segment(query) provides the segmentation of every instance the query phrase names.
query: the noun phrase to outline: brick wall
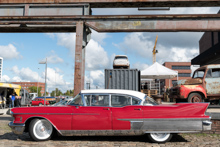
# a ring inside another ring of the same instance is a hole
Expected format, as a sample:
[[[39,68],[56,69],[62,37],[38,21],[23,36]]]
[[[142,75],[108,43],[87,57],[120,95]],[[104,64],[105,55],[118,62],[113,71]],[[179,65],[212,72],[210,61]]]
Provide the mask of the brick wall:
[[[212,126],[210,131],[204,131],[204,133],[211,134],[220,134],[220,113],[206,113],[206,115],[208,115],[212,117],[211,122],[212,120]]]

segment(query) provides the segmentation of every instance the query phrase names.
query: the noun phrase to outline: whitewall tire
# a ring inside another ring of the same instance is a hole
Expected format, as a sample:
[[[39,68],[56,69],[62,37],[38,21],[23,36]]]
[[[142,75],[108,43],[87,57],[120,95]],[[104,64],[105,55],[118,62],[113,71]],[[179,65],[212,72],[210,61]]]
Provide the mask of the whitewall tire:
[[[45,119],[33,119],[30,124],[29,127],[29,133],[31,138],[36,141],[42,141],[49,140],[51,137],[53,133],[53,127],[50,122]]]
[[[171,137],[172,139],[172,134],[168,133],[151,133],[149,134],[148,135],[149,138],[152,142],[157,143],[162,143],[170,141]]]

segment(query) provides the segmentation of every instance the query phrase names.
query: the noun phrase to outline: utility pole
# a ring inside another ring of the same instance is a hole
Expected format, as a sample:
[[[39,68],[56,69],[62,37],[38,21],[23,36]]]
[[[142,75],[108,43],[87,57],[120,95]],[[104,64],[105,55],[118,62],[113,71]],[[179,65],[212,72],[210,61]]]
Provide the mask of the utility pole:
[[[37,96],[39,96],[38,93],[39,81],[39,67],[38,69],[38,76],[37,89]]]
[[[55,72],[55,98],[56,96],[56,70]]]

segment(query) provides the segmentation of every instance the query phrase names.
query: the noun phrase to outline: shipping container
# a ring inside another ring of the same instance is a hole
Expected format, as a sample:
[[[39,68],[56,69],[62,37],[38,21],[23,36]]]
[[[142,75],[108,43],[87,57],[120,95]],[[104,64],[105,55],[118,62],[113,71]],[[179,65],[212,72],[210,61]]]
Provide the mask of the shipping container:
[[[140,71],[137,69],[105,69],[105,89],[120,89],[131,90],[140,91]]]

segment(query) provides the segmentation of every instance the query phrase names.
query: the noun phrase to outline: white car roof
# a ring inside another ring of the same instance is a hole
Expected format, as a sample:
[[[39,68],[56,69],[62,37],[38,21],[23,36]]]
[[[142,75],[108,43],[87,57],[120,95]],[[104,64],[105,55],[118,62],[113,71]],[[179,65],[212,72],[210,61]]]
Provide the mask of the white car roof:
[[[94,89],[90,90],[82,90],[81,92],[82,94],[91,93],[101,93],[105,94],[103,93],[117,94],[121,94],[130,95],[141,99],[144,100],[145,96],[145,94],[137,91],[129,90],[113,89]]]

